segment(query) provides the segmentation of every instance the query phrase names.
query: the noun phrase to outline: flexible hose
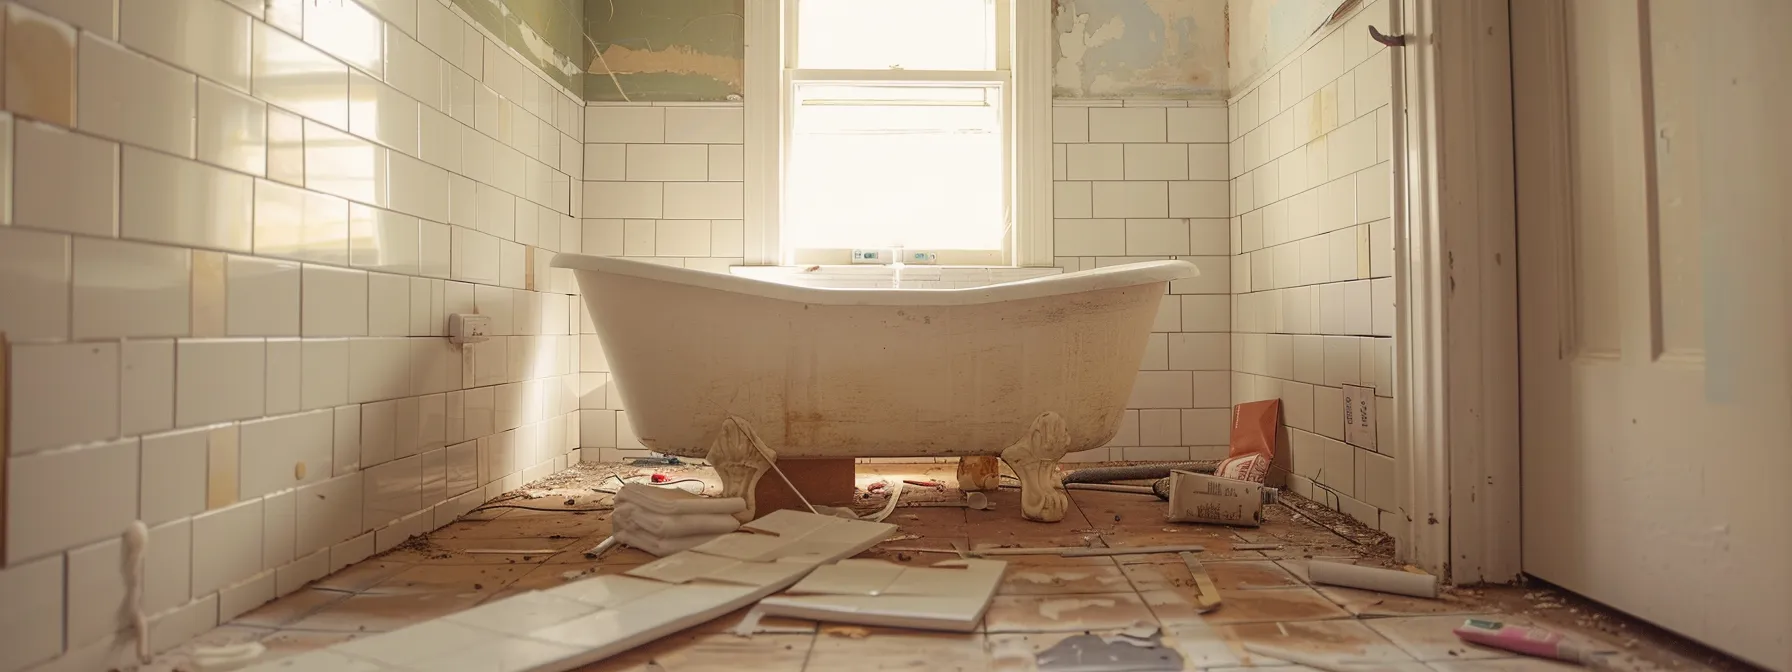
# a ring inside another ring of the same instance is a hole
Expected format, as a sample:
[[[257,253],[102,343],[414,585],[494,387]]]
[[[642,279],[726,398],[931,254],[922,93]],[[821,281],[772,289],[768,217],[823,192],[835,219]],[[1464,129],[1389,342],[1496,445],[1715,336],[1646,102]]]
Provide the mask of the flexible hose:
[[[1062,483],[1107,483],[1116,481],[1167,478],[1172,470],[1190,471],[1196,473],[1211,474],[1215,472],[1219,461],[1214,460],[1146,465],[1135,465],[1085,468],[1072,471],[1064,476]]]

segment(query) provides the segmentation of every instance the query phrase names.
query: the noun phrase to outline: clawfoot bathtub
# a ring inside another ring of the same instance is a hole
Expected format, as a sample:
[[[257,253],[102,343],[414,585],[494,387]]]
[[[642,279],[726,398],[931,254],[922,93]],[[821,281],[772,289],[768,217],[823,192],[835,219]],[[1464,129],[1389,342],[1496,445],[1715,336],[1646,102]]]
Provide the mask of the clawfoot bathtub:
[[[642,444],[661,453],[707,459],[723,478],[724,496],[747,497],[751,520],[754,485],[778,458],[999,456],[1021,478],[1024,517],[1049,522],[1061,520],[1068,503],[1055,469],[1065,454],[1102,446],[1116,434],[1167,282],[1199,274],[1194,265],[1184,261],[1145,262],[970,289],[818,289],[612,258],[559,253],[551,265],[573,270],[621,393],[630,423]]]

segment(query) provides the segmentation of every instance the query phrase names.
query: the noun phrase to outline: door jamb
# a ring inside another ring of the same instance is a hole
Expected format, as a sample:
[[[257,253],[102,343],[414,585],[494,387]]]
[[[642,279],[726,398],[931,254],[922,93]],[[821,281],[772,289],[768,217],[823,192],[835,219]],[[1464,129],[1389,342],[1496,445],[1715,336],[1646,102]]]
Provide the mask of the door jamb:
[[[1521,571],[1516,230],[1508,0],[1402,0],[1393,29],[1406,38],[1395,60],[1395,185],[1397,279],[1396,398],[1402,401],[1397,496],[1407,519],[1398,552],[1402,559],[1456,584],[1512,581]]]

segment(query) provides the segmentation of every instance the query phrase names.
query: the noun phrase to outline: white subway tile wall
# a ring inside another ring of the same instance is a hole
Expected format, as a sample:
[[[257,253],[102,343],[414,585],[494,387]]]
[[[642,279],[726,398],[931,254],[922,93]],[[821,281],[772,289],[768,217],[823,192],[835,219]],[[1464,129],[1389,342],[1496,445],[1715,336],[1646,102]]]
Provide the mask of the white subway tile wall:
[[[75,669],[123,667],[121,534],[134,519],[151,526],[145,599],[155,649],[166,649],[323,574],[453,520],[494,494],[579,461],[581,348],[575,282],[545,264],[557,251],[582,251],[586,123],[582,101],[552,83],[445,0],[258,3],[220,0],[1,2],[5,109],[0,114],[0,347],[4,347],[4,547],[0,560],[0,672],[58,665]],[[618,141],[613,179],[726,181],[662,204],[656,183],[651,210],[700,215],[651,231],[650,244],[693,257],[740,253],[741,112],[736,108],[593,126]],[[464,352],[444,337],[451,312],[485,312],[501,319],[497,337]],[[641,143],[630,177],[628,143]]]
[[[1400,453],[1392,402],[1394,313],[1390,141],[1380,130],[1390,125],[1390,55],[1385,47],[1367,38],[1367,25],[1387,20],[1388,0],[1377,0],[1331,28],[1315,45],[1234,95],[1226,114],[1230,118],[1231,232],[1231,393],[1235,402],[1281,398],[1288,439],[1288,486],[1293,490],[1353,516],[1367,524],[1395,531],[1394,461]],[[1345,444],[1342,384],[1374,387],[1378,403],[1376,449]]]
[[[1214,430],[1212,417],[1229,418],[1232,390],[1225,373],[1231,368],[1229,296],[1232,277],[1226,215],[1230,212],[1227,166],[1227,114],[1219,103],[1159,101],[1133,106],[1119,100],[1058,100],[1053,111],[1055,154],[1063,158],[1053,186],[1054,248],[1059,269],[1074,271],[1136,261],[1177,258],[1192,261],[1202,270],[1199,278],[1173,283],[1163,301],[1120,433],[1105,447],[1070,455],[1068,461],[1212,459],[1225,456],[1228,433]]]
[[[571,173],[584,203],[581,222],[557,232],[567,249],[595,255],[615,256],[721,273],[744,262],[744,116],[739,103],[660,103],[656,104],[592,103],[584,109],[584,144],[562,149],[562,157],[582,166]],[[632,434],[608,377],[608,365],[583,302],[575,298],[569,302],[577,320],[582,378],[562,392],[576,396],[581,418],[567,436],[582,447],[584,460],[611,462],[651,455]],[[491,422],[490,401],[480,400],[478,413],[469,398],[467,424]],[[498,397],[496,412],[500,422],[505,412],[503,396]]]

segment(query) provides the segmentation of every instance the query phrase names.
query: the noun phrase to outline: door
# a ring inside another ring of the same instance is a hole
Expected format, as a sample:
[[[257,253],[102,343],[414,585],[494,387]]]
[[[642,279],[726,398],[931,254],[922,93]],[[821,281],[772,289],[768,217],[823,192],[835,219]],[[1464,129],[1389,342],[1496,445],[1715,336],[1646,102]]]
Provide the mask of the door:
[[[1523,562],[1526,572],[1773,670],[1792,670],[1792,379],[1792,130],[1788,130],[1791,3],[1784,0],[1654,0],[1610,1],[1512,0],[1513,64],[1520,258]]]

